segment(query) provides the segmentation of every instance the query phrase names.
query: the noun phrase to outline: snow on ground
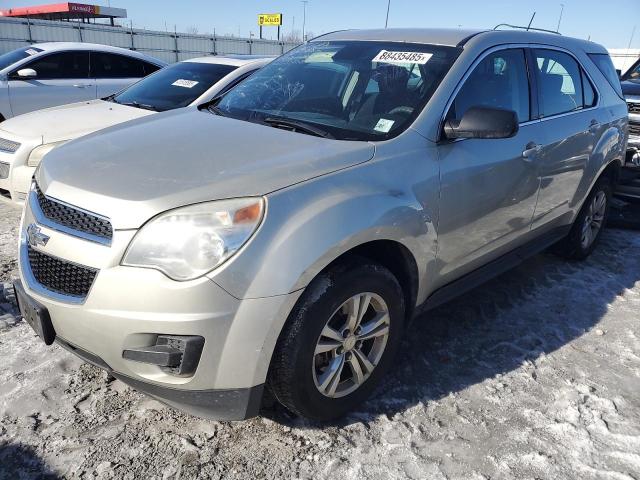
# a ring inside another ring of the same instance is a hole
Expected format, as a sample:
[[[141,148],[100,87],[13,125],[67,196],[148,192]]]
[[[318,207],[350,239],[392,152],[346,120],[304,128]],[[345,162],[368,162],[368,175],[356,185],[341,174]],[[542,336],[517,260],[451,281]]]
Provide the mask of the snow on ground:
[[[183,414],[139,394],[58,347],[45,347],[23,321],[0,323],[0,479],[62,478],[169,478],[458,479],[565,478],[627,480],[640,480],[640,235],[633,231],[607,230],[596,253],[585,263],[567,263],[549,255],[540,255],[495,280],[417,320],[410,330],[395,368],[374,398],[345,420],[331,425],[318,425],[291,418],[280,409],[268,410],[262,417],[239,423],[210,422]],[[16,274],[15,248],[18,213],[0,204],[0,283]],[[0,294],[0,312],[16,311]]]

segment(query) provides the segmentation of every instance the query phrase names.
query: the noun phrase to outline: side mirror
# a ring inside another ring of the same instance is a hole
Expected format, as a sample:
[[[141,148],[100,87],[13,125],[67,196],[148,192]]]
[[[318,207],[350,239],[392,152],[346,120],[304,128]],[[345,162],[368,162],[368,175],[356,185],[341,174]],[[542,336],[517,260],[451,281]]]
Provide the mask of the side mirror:
[[[29,68],[25,68],[17,71],[16,74],[17,77],[26,79],[30,78],[34,78],[37,77],[37,72],[33,69]]]
[[[488,139],[496,139],[509,138],[515,136],[519,128],[519,123],[516,111],[496,108],[475,106],[470,108],[465,112],[460,120],[449,120],[445,122],[444,131],[446,138],[450,139],[465,138]]]
[[[622,76],[622,72],[621,69],[616,69],[616,72],[619,78],[623,77]]]

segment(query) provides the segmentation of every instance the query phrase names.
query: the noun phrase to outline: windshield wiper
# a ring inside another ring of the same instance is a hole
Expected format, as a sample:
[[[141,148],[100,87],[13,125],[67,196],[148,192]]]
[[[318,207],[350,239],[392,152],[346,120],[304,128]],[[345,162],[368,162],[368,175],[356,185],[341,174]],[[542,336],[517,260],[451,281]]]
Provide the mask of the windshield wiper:
[[[296,132],[304,133],[328,139],[333,139],[336,138],[327,131],[313,125],[311,125],[305,122],[283,118],[275,117],[267,117],[262,120],[262,122],[276,128],[282,128]]]
[[[121,103],[122,105],[131,106],[138,108],[154,111],[159,112],[160,110],[156,107],[152,105],[144,104],[139,103],[135,101],[131,101],[133,102],[123,102]],[[121,102],[116,102],[119,103]]]
[[[208,108],[208,110],[216,115],[221,116],[226,116],[226,113],[220,109],[217,105],[210,105]]]

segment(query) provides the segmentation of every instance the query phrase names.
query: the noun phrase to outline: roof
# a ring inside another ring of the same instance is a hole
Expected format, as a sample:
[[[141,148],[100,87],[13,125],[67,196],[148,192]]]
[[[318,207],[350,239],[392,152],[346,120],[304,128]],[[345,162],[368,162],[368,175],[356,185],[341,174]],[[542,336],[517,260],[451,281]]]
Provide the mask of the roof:
[[[210,56],[197,57],[181,61],[184,62],[205,63],[237,66],[237,67],[252,63],[267,63],[277,57],[273,56],[243,55],[228,55],[220,56],[208,55]]]
[[[449,29],[404,28],[392,28],[388,29],[348,30],[333,32],[314,38],[313,41],[339,40],[372,41],[381,41],[415,43],[420,43],[449,46],[456,46],[464,42],[464,40],[481,32],[483,30]]]
[[[380,41],[430,44],[448,46],[460,46],[470,43],[475,44],[479,43],[485,46],[513,43],[535,43],[555,45],[571,49],[579,48],[589,53],[607,53],[606,49],[598,44],[584,40],[552,33],[516,29],[508,30],[480,30],[413,28],[394,28],[392,29],[353,30],[347,30],[330,33],[315,38],[311,41],[345,40],[362,41]]]
[[[139,52],[119,47],[115,47],[107,45],[81,42],[44,42],[42,43],[34,43],[32,46],[43,50],[49,52],[74,49],[72,50],[90,50],[95,51],[116,53],[142,59],[161,66],[167,65],[166,62]]]

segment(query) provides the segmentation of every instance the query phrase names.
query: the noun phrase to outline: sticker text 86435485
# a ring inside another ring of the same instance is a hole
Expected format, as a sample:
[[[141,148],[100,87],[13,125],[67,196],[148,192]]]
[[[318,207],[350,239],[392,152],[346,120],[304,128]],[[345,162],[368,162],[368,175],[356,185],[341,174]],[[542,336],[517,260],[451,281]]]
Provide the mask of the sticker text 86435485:
[[[397,64],[425,64],[429,61],[433,54],[429,53],[393,51],[382,50],[373,58],[372,62],[379,62]]]

